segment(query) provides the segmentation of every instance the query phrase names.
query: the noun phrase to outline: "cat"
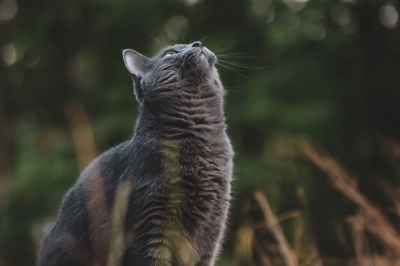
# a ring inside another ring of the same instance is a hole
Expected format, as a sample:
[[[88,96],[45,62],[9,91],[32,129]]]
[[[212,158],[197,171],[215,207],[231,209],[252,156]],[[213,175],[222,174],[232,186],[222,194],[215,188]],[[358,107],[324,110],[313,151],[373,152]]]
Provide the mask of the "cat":
[[[223,239],[229,207],[234,153],[226,131],[223,100],[225,93],[216,68],[217,56],[200,42],[200,40],[190,44],[179,44],[163,49],[151,59],[131,49],[123,50],[123,61],[133,80],[134,93],[139,104],[139,113],[132,138],[108,150],[93,161],[82,173],[75,184],[63,198],[56,222],[43,239],[39,253],[38,266],[51,266],[172,265],[211,266],[215,264]]]

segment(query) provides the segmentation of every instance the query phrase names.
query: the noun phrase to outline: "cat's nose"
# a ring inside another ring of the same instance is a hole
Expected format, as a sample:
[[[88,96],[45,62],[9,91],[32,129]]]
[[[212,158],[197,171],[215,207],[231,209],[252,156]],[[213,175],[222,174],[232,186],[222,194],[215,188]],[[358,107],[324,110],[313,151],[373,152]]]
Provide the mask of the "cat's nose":
[[[201,41],[196,41],[192,43],[192,47],[196,47],[203,48],[203,45]]]

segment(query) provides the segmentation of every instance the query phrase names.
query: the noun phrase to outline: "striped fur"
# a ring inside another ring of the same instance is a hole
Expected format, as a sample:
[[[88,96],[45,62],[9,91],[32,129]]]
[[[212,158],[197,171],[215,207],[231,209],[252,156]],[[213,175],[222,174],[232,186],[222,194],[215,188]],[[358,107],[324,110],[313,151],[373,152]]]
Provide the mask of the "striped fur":
[[[81,175],[76,183],[64,197],[54,226],[44,237],[39,255],[39,266],[99,266],[166,265],[214,266],[222,242],[229,207],[233,152],[227,135],[223,107],[224,90],[215,67],[216,57],[210,50],[201,47],[197,44],[177,45],[164,49],[150,60],[137,53],[133,55],[131,64],[142,64],[131,68],[140,72],[131,71],[140,112],[132,139],[112,148],[93,161]],[[174,54],[165,58],[164,53],[172,49]]]

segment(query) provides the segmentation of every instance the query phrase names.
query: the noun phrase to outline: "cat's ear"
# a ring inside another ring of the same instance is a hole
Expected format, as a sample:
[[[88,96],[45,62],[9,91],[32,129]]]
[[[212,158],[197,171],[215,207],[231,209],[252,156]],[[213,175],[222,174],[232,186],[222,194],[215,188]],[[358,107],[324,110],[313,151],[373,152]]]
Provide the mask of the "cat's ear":
[[[131,49],[126,49],[122,51],[124,63],[127,69],[132,75],[134,78],[138,78],[142,74],[146,72],[149,65],[150,60],[145,56]]]

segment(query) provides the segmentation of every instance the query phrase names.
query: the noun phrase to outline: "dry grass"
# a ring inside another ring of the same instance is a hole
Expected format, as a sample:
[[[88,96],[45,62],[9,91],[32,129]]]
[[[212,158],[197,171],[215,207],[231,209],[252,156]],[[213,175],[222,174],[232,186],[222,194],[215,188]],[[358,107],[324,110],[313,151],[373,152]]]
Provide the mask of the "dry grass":
[[[297,259],[293,251],[289,245],[287,241],[280,225],[276,216],[273,212],[268,202],[266,196],[259,190],[254,191],[254,197],[260,206],[265,220],[266,226],[269,230],[278,244],[278,248],[281,255],[284,261],[287,266],[297,266],[298,264]]]
[[[350,233],[350,241],[338,233],[338,237],[348,246],[353,256],[344,261],[336,258],[321,258],[312,236],[307,232],[303,232],[303,222],[307,213],[300,210],[293,210],[281,215],[276,214],[267,199],[265,193],[258,189],[254,192],[255,202],[251,203],[252,207],[247,206],[245,212],[250,217],[248,209],[258,208],[258,212],[262,213],[263,220],[261,224],[252,218],[246,218],[245,231],[242,227],[240,231],[241,237],[237,239],[236,250],[240,247],[240,241],[246,238],[246,252],[236,256],[235,265],[285,265],[289,266],[300,265],[309,265],[320,266],[324,265],[391,266],[400,265],[400,235],[399,228],[394,225],[383,210],[364,195],[360,190],[357,183],[357,178],[348,171],[334,158],[328,152],[316,148],[308,142],[302,141],[296,144],[296,158],[305,158],[326,175],[332,186],[355,205],[358,210],[354,215],[347,217],[342,225],[348,228]],[[400,219],[400,187],[396,187],[381,176],[378,181],[388,199],[392,202],[393,206],[392,212]],[[380,142],[383,152],[389,159],[396,170],[400,162],[400,144],[389,138],[381,138]],[[281,226],[282,221],[291,223],[293,230],[285,233]],[[300,201],[306,201],[304,190],[300,187],[297,194]],[[372,242],[378,243],[378,247],[370,244]],[[243,237],[244,233],[251,237]]]
[[[317,152],[317,150],[307,142],[302,142],[302,150],[309,160],[315,164],[319,168],[328,175],[329,179],[334,187],[357,205],[360,210],[359,220],[361,219],[366,230],[373,235],[387,247],[395,257],[400,257],[400,235],[391,224],[381,210],[368,200],[359,190],[357,185],[356,178],[352,176],[334,159],[326,152]]]
[[[75,100],[68,103],[65,107],[65,113],[68,120],[72,137],[74,147],[76,154],[79,167],[81,171],[97,156],[97,151],[93,132],[87,114],[83,105],[80,101]]]

